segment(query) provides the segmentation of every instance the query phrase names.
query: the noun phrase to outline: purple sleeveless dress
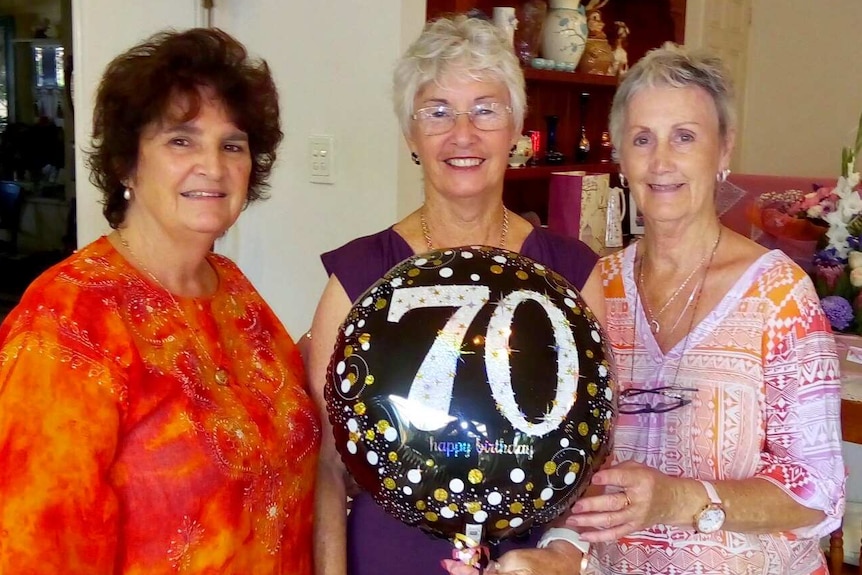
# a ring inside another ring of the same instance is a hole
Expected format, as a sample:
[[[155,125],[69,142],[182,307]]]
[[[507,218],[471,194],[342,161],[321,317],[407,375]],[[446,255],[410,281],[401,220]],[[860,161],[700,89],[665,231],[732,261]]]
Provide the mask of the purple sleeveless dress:
[[[451,558],[453,546],[449,541],[431,536],[392,517],[376,504],[370,494],[363,492],[354,499],[347,523],[347,553],[348,575],[442,575],[444,571],[440,563],[442,559]],[[414,255],[413,251],[400,235],[392,227],[375,234],[356,239],[337,249],[322,255],[321,259],[328,274],[336,276],[345,289],[350,300],[354,301],[367,289],[398,263]],[[520,253],[552,269],[563,276],[577,288],[581,289],[589,276],[598,258],[590,248],[577,239],[557,235],[542,228],[535,228],[524,242]],[[501,554],[512,548],[535,547],[542,529],[534,529],[529,537],[504,541],[493,554]]]

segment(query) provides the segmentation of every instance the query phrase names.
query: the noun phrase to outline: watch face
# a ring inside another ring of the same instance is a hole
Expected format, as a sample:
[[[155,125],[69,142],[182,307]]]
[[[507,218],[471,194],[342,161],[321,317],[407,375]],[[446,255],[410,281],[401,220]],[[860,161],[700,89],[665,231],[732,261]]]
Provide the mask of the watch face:
[[[712,533],[718,531],[722,526],[725,520],[725,511],[714,503],[706,508],[699,514],[696,527],[698,532],[706,534]]]

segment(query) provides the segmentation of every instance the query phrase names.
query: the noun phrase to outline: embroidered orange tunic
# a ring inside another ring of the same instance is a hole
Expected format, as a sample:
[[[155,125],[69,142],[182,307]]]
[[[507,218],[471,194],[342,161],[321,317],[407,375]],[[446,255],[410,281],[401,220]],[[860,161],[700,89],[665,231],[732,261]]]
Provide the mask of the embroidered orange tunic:
[[[103,237],[39,277],[0,329],[0,573],[129,574],[311,574],[313,487],[320,436],[319,423],[307,392],[300,355],[278,319],[234,264],[217,254],[208,257],[219,277],[218,291],[210,297],[173,299],[132,267]],[[228,372],[226,386],[217,382],[217,369]]]

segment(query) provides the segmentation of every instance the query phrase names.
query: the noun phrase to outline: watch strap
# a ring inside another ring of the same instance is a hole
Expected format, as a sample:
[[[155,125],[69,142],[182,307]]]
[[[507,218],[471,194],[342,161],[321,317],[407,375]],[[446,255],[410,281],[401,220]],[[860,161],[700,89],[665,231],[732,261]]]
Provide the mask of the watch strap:
[[[722,502],[714,486],[709,482],[702,480],[698,480],[702,484],[706,491],[711,503],[718,505],[722,505]]]
[[[542,536],[537,544],[537,548],[546,548],[550,542],[556,540],[564,540],[574,546],[584,555],[588,553],[590,545],[588,542],[581,540],[578,532],[572,529],[563,527],[555,527],[547,530]]]

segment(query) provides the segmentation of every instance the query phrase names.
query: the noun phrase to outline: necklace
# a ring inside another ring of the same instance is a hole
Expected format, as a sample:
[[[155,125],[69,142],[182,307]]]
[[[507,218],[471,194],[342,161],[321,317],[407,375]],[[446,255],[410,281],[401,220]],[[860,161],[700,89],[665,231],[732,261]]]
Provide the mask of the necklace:
[[[433,250],[434,248],[425,214],[426,208],[424,204],[419,214],[421,227],[426,246],[429,251]],[[507,208],[503,205],[503,210],[502,225],[499,246],[501,249],[505,249],[506,240],[508,231],[509,222],[508,215],[509,213]]]
[[[644,297],[644,306],[647,313],[650,329],[653,334],[658,334],[661,330],[660,318],[670,305],[683,291],[691,280],[709,258],[711,259],[716,250],[721,237],[721,227],[710,252],[705,253],[699,262],[692,270],[682,283],[662,306],[657,313],[653,312],[646,297]],[[643,273],[644,261],[646,257],[645,251],[640,262],[637,284],[639,293],[643,291]],[[692,297],[696,290],[693,288],[686,305],[674,323],[674,329],[678,324],[680,319],[692,301]]]
[[[155,275],[144,265],[142,261],[131,248],[131,247],[119,228],[116,231],[120,242],[141,270],[163,291],[167,294],[185,325],[185,327],[192,335],[199,349],[210,363],[215,368],[214,379],[219,386],[229,386],[229,375],[227,370],[214,361],[207,348],[203,343],[197,334],[196,330],[190,325],[185,313],[177,300],[173,295]]]
[[[689,301],[694,300],[694,306],[679,358],[673,379],[669,387],[673,388],[675,385],[683,357],[688,348],[689,340],[699,305],[702,290],[709,273],[721,236],[722,229],[720,227],[718,237],[711,251],[702,279],[696,286],[692,293],[694,297],[690,296]],[[640,296],[640,287],[636,281],[635,306],[635,313],[633,317],[632,338],[632,358],[630,368],[630,381],[634,381],[634,365],[635,351],[637,343],[637,327]],[[639,265],[639,275],[642,271],[644,257],[642,255]],[[677,320],[674,327],[678,324],[682,316],[682,314]]]
[[[685,305],[682,309],[671,327],[670,332],[673,333],[678,326],[681,320],[690,306],[694,298],[696,293],[698,293],[702,285],[703,281],[702,279],[692,290],[687,300]]]

